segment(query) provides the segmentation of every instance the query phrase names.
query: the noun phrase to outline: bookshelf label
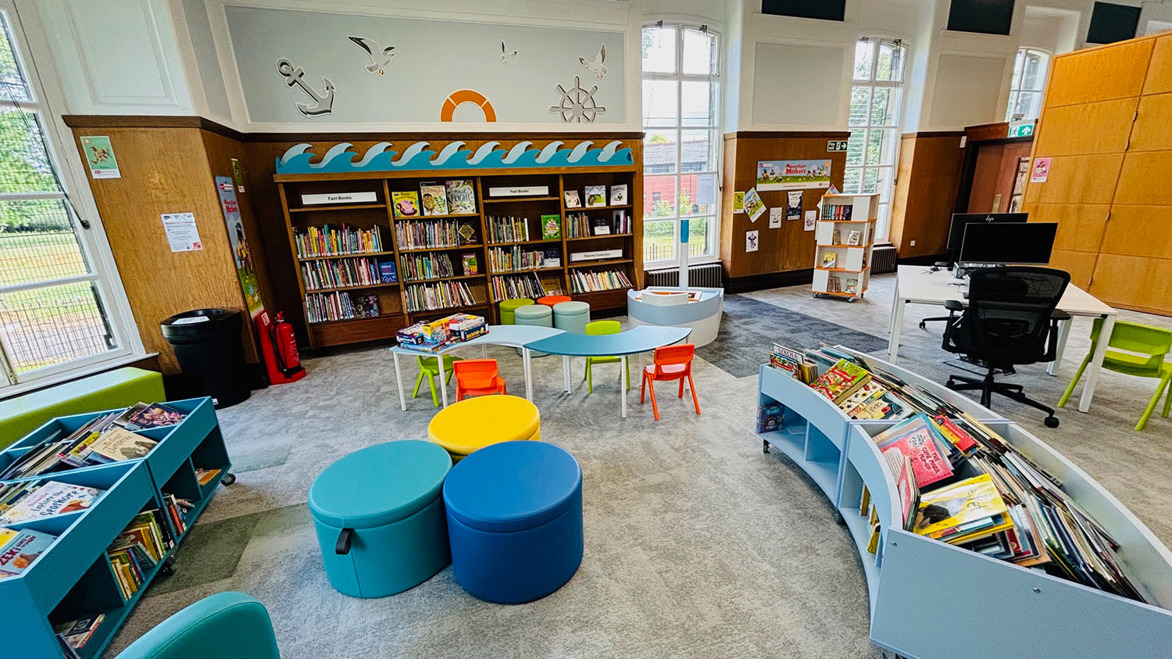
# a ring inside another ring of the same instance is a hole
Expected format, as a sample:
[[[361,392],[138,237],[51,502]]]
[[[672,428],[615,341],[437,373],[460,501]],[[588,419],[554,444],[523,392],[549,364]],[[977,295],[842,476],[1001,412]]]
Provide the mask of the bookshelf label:
[[[489,197],[504,197],[549,196],[549,190],[548,186],[510,186],[506,187],[489,187]]]
[[[599,260],[622,258],[623,249],[609,249],[607,250],[596,250],[584,252],[571,253],[570,258],[570,262],[575,262]]]
[[[317,194],[301,194],[302,205],[316,205],[331,204],[354,203],[377,203],[378,200],[376,191],[364,192],[329,193]]]

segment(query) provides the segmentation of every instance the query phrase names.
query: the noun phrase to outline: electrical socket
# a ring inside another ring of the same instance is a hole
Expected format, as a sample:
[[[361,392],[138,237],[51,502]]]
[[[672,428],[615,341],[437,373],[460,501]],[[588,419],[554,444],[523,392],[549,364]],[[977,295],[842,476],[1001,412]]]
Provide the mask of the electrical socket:
[[[911,240],[910,242],[910,246],[913,247],[917,246],[916,245],[916,241],[915,240]]]

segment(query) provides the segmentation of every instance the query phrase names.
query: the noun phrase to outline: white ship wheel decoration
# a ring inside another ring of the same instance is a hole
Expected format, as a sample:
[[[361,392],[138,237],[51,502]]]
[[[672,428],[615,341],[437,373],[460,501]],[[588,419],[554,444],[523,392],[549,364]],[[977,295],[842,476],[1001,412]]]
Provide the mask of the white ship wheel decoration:
[[[597,105],[593,97],[598,88],[596,84],[588,90],[581,87],[579,75],[574,77],[574,87],[567,90],[559,83],[555,89],[562,97],[559,105],[551,106],[548,111],[552,114],[560,114],[564,123],[580,122],[593,123],[598,115],[606,113],[606,107]]]

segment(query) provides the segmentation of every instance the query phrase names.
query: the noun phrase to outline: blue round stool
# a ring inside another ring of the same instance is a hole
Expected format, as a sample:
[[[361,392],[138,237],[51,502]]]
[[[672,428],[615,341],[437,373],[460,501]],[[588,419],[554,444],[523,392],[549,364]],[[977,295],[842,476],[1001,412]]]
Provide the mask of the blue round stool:
[[[529,602],[551,594],[568,582],[579,568],[583,555],[582,475],[577,461],[565,450],[547,442],[513,441],[483,447],[454,466],[443,487],[443,497],[446,505],[453,569],[458,583],[471,595],[491,602],[511,604]]]
[[[346,456],[329,466],[314,480],[308,495],[308,505],[313,516],[327,576],[334,587],[343,594],[363,598],[382,597],[404,591],[425,582],[451,562],[441,487],[452,465],[449,453],[440,446],[421,440],[404,440],[375,445]]]

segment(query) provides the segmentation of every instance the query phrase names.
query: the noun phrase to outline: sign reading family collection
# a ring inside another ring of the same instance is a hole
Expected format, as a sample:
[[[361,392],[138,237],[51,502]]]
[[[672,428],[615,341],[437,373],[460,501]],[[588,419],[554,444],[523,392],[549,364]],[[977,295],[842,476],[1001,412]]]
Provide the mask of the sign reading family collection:
[[[813,189],[828,189],[831,184],[831,160],[798,160],[796,161],[759,161],[757,165],[757,173],[756,190],[767,191]]]

